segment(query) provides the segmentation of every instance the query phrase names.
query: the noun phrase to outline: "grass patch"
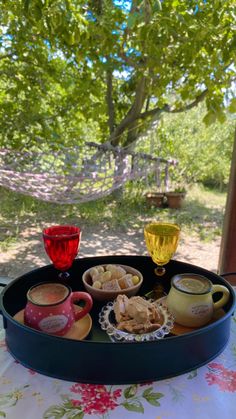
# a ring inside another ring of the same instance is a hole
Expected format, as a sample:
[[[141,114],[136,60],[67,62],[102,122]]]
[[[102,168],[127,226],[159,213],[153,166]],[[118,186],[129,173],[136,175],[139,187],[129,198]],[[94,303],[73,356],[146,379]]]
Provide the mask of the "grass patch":
[[[185,203],[181,210],[176,210],[165,208],[161,209],[147,206],[144,194],[142,190],[131,187],[126,188],[123,199],[115,199],[111,196],[104,199],[99,200],[76,205],[61,205],[39,201],[31,197],[25,196],[0,188],[0,199],[1,203],[0,214],[0,248],[4,251],[17,242],[19,234],[23,228],[30,227],[36,227],[41,229],[45,226],[52,224],[74,224],[79,225],[82,229],[97,230],[108,229],[112,232],[119,231],[137,230],[142,229],[145,223],[153,219],[173,222],[177,222],[181,226],[182,230],[190,234],[197,234],[201,240],[208,241],[212,241],[217,236],[221,235],[226,198],[226,194],[207,189],[202,186],[196,185],[188,190]]]

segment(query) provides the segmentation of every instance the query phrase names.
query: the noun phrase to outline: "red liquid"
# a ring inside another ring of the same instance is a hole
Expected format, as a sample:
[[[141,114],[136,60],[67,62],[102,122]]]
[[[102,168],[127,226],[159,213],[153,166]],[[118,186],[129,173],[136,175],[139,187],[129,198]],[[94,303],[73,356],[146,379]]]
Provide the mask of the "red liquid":
[[[53,263],[56,269],[64,271],[70,268],[78,252],[80,241],[81,231],[78,227],[65,225],[66,226],[55,226],[44,229],[43,233],[43,237],[45,249],[49,257]]]

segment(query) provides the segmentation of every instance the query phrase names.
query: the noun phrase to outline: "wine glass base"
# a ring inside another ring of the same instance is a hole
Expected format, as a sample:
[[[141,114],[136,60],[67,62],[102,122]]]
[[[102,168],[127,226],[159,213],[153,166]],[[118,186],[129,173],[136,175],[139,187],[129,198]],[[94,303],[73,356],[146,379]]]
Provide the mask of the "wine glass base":
[[[164,267],[156,267],[154,270],[155,274],[158,276],[163,276],[165,274],[166,270]]]
[[[65,280],[69,278],[70,276],[71,275],[67,272],[60,272],[59,275],[58,275],[61,280]]]

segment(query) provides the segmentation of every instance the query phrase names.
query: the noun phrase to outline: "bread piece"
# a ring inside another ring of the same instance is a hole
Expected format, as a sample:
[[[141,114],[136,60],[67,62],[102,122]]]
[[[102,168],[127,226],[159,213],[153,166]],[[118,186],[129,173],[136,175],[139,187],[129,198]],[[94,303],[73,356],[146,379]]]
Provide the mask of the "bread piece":
[[[150,313],[152,309],[152,304],[141,297],[132,297],[129,302],[128,311],[128,313],[130,317],[135,319],[137,323],[144,323],[149,321]]]
[[[105,270],[107,271],[111,271],[111,272],[117,269],[117,265],[112,264],[108,264],[107,266],[106,264]]]
[[[101,289],[102,287],[102,283],[99,281],[95,281],[92,286],[94,287],[92,288]]]
[[[134,286],[132,279],[132,274],[127,274],[118,279],[119,284],[122,289],[124,289],[129,288]]]
[[[130,319],[130,320],[121,321],[117,326],[118,329],[121,330],[126,331],[130,333],[138,333],[133,330],[138,330],[139,332],[142,331],[143,325],[137,325],[136,321],[134,319]]]
[[[101,282],[102,283],[103,283],[110,280],[111,278],[111,272],[109,271],[105,272],[98,273],[97,275],[96,275],[92,277],[92,279],[93,283],[97,281]]]
[[[149,312],[148,308],[144,306],[138,302],[132,301],[130,301],[129,304],[128,309],[128,313],[131,318],[135,319],[137,323],[144,323],[148,321],[149,321]]]
[[[99,272],[96,267],[92,267],[94,268],[91,268],[89,272],[92,279],[94,279],[92,278],[96,276],[100,273]]]
[[[121,289],[117,280],[118,279],[115,279],[107,281],[102,284],[102,289],[108,291],[120,291]]]
[[[117,266],[115,270],[114,268],[111,272],[111,279],[118,279],[122,277],[126,274],[126,272],[122,267],[118,266]]]
[[[123,320],[128,319],[127,311],[128,303],[129,305],[129,300],[127,296],[125,295],[118,295],[114,303],[114,307],[113,307],[115,315],[116,320],[118,323]]]
[[[131,297],[130,299],[124,295],[119,295],[116,300],[114,304],[114,308],[115,316],[117,323],[117,328],[131,333],[136,333],[138,334],[151,332],[159,328],[163,322],[163,317],[159,311],[157,306],[153,303],[146,300],[141,297]]]
[[[127,288],[127,284],[125,280],[125,279],[122,278],[124,277],[118,279],[118,281],[119,285],[122,290]]]

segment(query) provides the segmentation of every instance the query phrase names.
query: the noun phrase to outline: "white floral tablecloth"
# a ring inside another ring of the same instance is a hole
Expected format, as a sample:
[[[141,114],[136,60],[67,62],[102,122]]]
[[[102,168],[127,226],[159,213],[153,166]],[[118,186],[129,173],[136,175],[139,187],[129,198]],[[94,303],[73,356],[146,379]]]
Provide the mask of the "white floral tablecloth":
[[[97,385],[74,383],[47,377],[24,367],[14,360],[7,350],[5,343],[5,330],[0,330],[0,418],[17,419],[110,419],[120,418],[125,419],[142,418],[149,419],[170,419],[174,418],[181,419],[208,419],[236,418],[236,317],[232,317],[230,341],[222,354],[206,365],[189,373],[180,376],[165,380],[136,385]]]

